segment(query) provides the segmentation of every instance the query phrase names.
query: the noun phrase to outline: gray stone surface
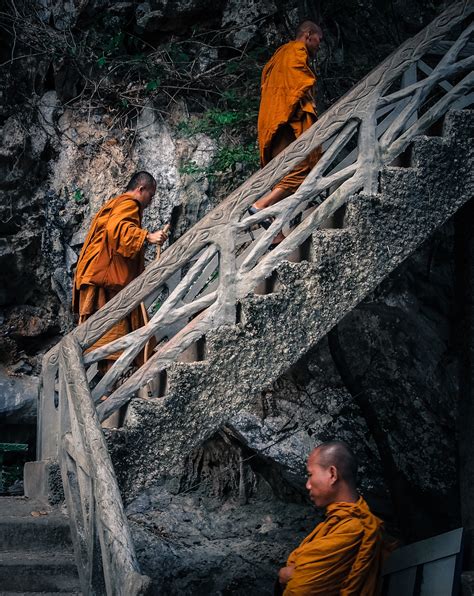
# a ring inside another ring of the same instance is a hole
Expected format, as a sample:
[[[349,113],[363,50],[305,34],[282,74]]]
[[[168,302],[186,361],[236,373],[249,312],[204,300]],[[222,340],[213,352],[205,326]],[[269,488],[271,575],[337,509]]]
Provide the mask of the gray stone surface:
[[[127,505],[127,511],[141,567],[153,580],[154,594],[245,594],[272,594],[277,569],[283,564],[288,554],[321,518],[320,514],[302,498],[301,494],[280,478],[278,468],[242,449],[230,433],[225,431],[212,438],[205,447],[195,451],[187,461],[185,474],[180,477],[163,478],[158,485],[146,491]],[[243,478],[239,478],[239,469],[243,470]]]
[[[474,571],[464,571],[461,576],[461,592],[462,596],[472,596],[474,593]]]
[[[142,570],[154,579],[154,594],[188,594],[202,595],[227,593],[234,594],[273,594],[273,586],[278,569],[283,565],[288,554],[314,526],[320,519],[309,507],[274,502],[252,503],[243,506],[233,502],[222,504],[220,500],[200,499],[185,497],[170,497],[170,503],[164,507],[152,500],[147,515],[137,513],[129,516],[134,541]]]
[[[157,192],[151,207],[144,213],[144,227],[155,230],[170,222],[173,209],[179,207],[181,215],[177,227],[171,231],[174,238],[178,237],[187,229],[196,223],[210,207],[209,182],[205,176],[197,178],[181,173],[182,163],[191,162],[198,168],[208,168],[215,153],[215,142],[203,133],[189,138],[177,136],[176,130],[162,119],[151,103],[141,112],[138,129],[138,153],[140,157],[139,168],[149,171],[157,181]],[[186,117],[184,105],[178,105],[174,111],[174,120],[183,121]]]
[[[14,375],[9,374],[4,367],[0,367],[0,417],[9,423],[13,423],[34,424],[36,419],[39,378],[32,376],[27,376],[21,373]]]
[[[464,203],[472,196],[472,138],[468,137],[472,113],[448,114],[445,137],[415,139],[412,166],[408,168],[386,168],[381,175],[381,194],[371,196],[360,194],[347,207],[344,230],[319,230],[313,237],[311,262],[284,263],[278,268],[275,292],[264,296],[250,296],[241,303],[241,323],[208,334],[206,361],[191,364],[176,363],[169,370],[168,392],[164,400],[132,401],[126,421],[127,449],[125,465],[129,469],[124,492],[132,494],[150,484],[165,471],[182,462],[183,455],[249,404],[279,376],[287,370],[326,334],[339,320],[371,291]]]
[[[39,501],[22,497],[0,497],[0,585],[2,595],[10,592],[19,593],[80,593],[80,589],[76,566],[70,538],[68,519],[60,510],[50,507]]]

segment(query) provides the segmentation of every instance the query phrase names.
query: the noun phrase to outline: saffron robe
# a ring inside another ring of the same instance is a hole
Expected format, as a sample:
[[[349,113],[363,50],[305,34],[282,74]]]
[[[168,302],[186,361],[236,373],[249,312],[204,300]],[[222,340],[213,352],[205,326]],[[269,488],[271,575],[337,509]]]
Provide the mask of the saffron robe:
[[[92,222],[78,260],[73,289],[73,311],[79,314],[79,323],[84,322],[144,270],[144,242],[148,232],[141,228],[142,206],[129,192],[108,201],[98,212]],[[139,307],[116,324],[99,339],[88,351],[95,349],[129,333],[145,324]],[[107,356],[107,360],[117,360],[120,352]]]
[[[316,78],[309,65],[309,55],[304,43],[299,41],[292,41],[280,47],[265,66],[262,73],[261,90],[261,100],[258,121],[258,134],[261,166],[264,166],[297,138],[315,122],[317,117],[312,96],[312,92]],[[298,188],[321,155],[321,151],[318,147],[280,181],[276,186],[293,192]]]
[[[374,596],[377,592],[382,562],[384,553],[382,532],[383,526],[382,521],[371,513],[365,501],[361,496],[356,503],[337,502],[327,507],[325,520],[316,527],[288,557],[287,565],[296,567],[284,591],[284,596]]]

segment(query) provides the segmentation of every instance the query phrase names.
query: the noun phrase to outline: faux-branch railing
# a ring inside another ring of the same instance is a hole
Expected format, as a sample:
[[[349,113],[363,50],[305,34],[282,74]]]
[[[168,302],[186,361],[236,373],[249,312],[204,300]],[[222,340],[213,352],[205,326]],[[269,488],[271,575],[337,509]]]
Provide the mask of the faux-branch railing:
[[[415,138],[441,119],[448,109],[465,107],[474,103],[474,85],[472,41],[474,1],[457,2],[416,36],[405,43],[322,116],[310,129],[263,169],[255,174],[173,245],[137,279],[45,356],[43,367],[43,385],[40,421],[40,458],[55,457],[54,448],[46,447],[45,434],[58,434],[47,413],[59,400],[60,408],[67,397],[72,408],[75,396],[70,359],[65,358],[63,351],[74,350],[84,376],[80,381],[81,393],[86,392],[86,375],[92,380],[95,363],[110,354],[120,351],[122,355],[88,395],[97,404],[104,394],[110,397],[97,406],[97,424],[135,396],[139,389],[154,379],[194,343],[218,326],[236,323],[236,305],[316,231],[324,221],[361,190],[369,193],[377,191],[379,172],[404,152]],[[279,203],[250,216],[246,209],[267,192],[313,150],[323,146],[323,156],[297,191]],[[147,325],[98,349],[84,353],[94,342],[144,300],[149,305],[152,315]],[[124,379],[137,355],[153,334],[158,340],[158,346],[151,358],[128,378]],[[268,248],[273,238],[288,222],[293,223],[288,230],[285,226],[286,239],[270,253]],[[257,223],[270,216],[275,219],[268,230],[250,233]],[[69,383],[59,383],[59,396],[56,390],[58,370],[60,379],[67,377]],[[67,446],[63,440],[62,454]]]
[[[152,584],[150,578],[141,574],[117,482],[107,446],[90,393],[87,378],[82,360],[82,351],[76,339],[71,335],[61,341],[59,387],[60,395],[61,427],[60,465],[65,496],[69,514],[73,544],[80,578],[82,593],[88,596],[106,594],[116,596],[137,596],[146,594]]]
[[[413,39],[408,41],[322,116],[316,124],[262,170],[258,172],[197,224],[163,254],[162,258],[83,325],[73,332],[84,351],[142,301],[156,295],[173,276],[181,277],[182,269],[191,267],[146,326],[86,355],[84,360],[87,366],[122,349],[122,355],[94,389],[93,396],[97,401],[104,395],[111,396],[97,408],[101,420],[125,403],[143,386],[165,369],[187,348],[212,329],[222,325],[235,323],[236,304],[300,245],[331,215],[359,191],[376,192],[380,170],[404,151],[412,140],[435,122],[452,106],[462,107],[472,102],[474,56],[469,53],[473,23],[468,24],[453,42],[449,44],[448,34],[473,12],[473,2],[462,2],[454,5]],[[299,189],[286,199],[252,216],[246,215],[246,209],[269,190],[311,151],[321,145],[324,149],[323,156]],[[115,385],[153,334],[164,340],[148,362],[116,389]],[[300,214],[306,215],[275,250],[268,252],[268,245],[285,223],[296,218]],[[248,229],[269,215],[275,218],[273,224],[253,242],[249,242]],[[329,194],[312,213],[307,213],[309,204],[325,192]],[[357,135],[357,150],[348,156],[340,157]],[[438,41],[446,52],[433,64]],[[217,270],[219,279],[197,292]],[[417,75],[424,71],[430,72],[419,81]]]

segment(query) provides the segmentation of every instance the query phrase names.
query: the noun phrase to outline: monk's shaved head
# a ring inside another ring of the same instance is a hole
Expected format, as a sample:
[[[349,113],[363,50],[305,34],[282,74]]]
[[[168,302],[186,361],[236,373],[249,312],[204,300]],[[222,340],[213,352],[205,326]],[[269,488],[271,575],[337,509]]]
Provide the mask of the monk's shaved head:
[[[353,453],[345,442],[341,441],[329,441],[319,445],[311,452],[310,457],[317,457],[319,464],[325,467],[334,466],[338,471],[340,478],[346,482],[350,487],[355,487],[357,482],[357,461]]]
[[[307,20],[302,22],[298,27],[296,31],[296,39],[300,38],[307,33],[311,34],[316,33],[321,41],[323,38],[323,33],[321,27],[315,23],[311,21]]]
[[[145,171],[139,171],[134,174],[130,180],[126,188],[126,191],[132,191],[140,187],[152,188],[156,188],[156,182],[153,176],[149,173]]]

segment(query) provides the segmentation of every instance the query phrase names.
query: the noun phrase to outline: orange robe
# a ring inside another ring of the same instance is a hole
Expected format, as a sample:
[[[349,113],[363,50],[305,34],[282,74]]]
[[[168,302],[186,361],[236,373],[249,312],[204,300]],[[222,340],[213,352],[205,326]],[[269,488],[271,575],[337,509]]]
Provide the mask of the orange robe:
[[[325,520],[317,526],[289,556],[287,565],[296,567],[284,591],[284,596],[374,596],[377,592],[383,554],[382,521],[371,513],[365,500],[361,497],[356,503],[337,502],[327,507]]]
[[[265,66],[262,74],[261,91],[261,100],[258,121],[258,134],[261,166],[264,166],[297,138],[315,122],[317,117],[312,96],[312,92],[316,78],[309,65],[309,56],[304,43],[299,41],[292,41],[280,47]],[[313,151],[293,170],[275,186],[295,192],[320,157],[321,152],[319,148]]]
[[[141,228],[142,209],[140,204],[129,192],[108,201],[98,212],[92,222],[78,260],[73,289],[73,311],[79,314],[79,322],[82,323],[100,308],[144,270],[144,242],[148,232]],[[144,324],[140,309],[135,309],[124,319],[116,324],[99,339],[89,350],[97,348],[125,335]],[[116,360],[121,354],[117,353],[107,356],[107,360]]]

